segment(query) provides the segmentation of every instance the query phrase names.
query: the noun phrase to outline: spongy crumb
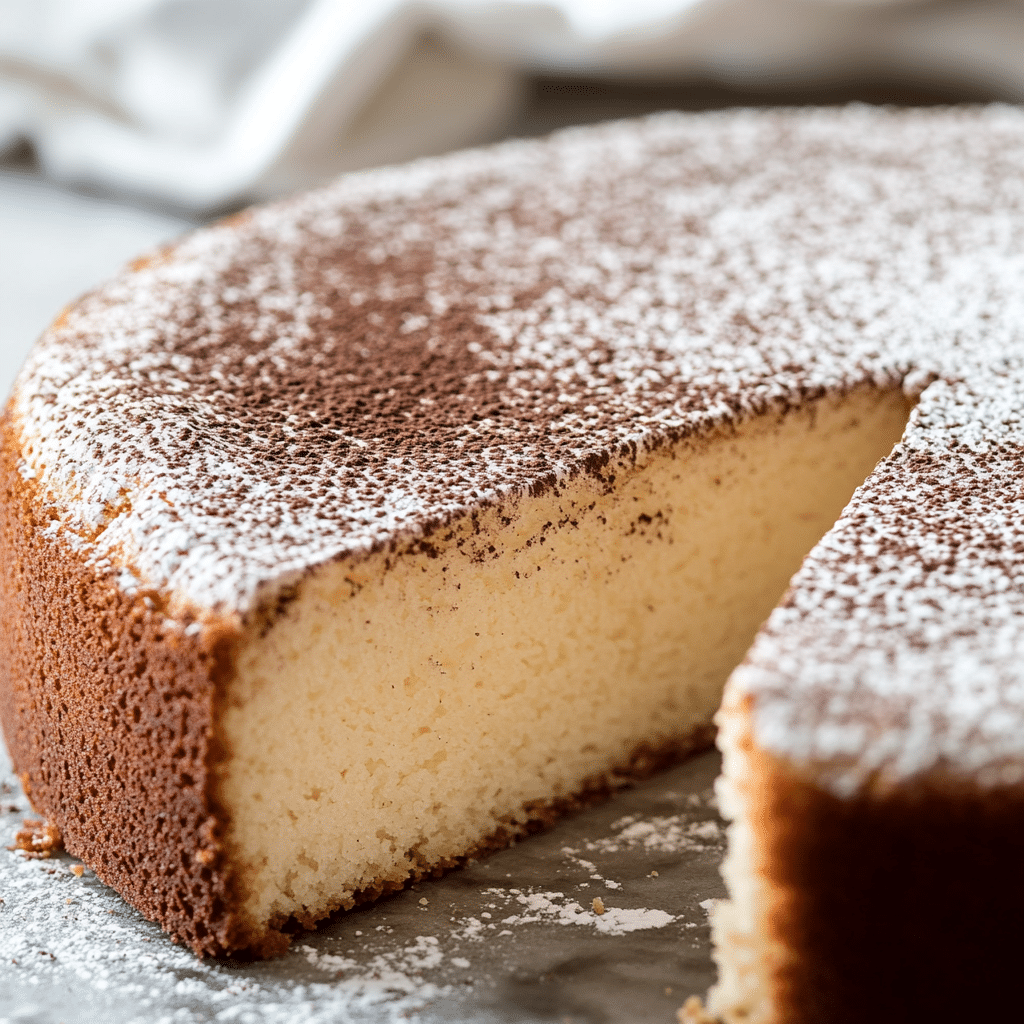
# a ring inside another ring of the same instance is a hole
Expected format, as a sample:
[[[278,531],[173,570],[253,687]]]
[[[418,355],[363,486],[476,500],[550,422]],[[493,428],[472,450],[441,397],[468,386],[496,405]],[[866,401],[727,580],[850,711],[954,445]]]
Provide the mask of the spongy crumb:
[[[56,826],[37,819],[25,819],[21,829],[16,833],[13,845],[6,848],[10,850],[23,852],[30,859],[47,859],[63,850],[63,839],[60,831]]]
[[[592,906],[595,914],[599,915],[599,916],[604,914],[606,909],[602,899],[599,897],[594,897],[592,901]]]

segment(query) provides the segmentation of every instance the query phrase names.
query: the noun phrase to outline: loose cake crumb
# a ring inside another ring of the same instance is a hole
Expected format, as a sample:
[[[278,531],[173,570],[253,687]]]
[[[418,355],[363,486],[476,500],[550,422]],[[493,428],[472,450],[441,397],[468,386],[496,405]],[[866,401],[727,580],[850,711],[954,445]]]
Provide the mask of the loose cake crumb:
[[[708,1014],[701,999],[696,996],[690,996],[677,1012],[677,1019],[680,1024],[719,1024],[718,1019]]]
[[[592,905],[594,912],[598,915],[603,915],[606,909],[602,899],[599,897],[594,897],[592,901]]]
[[[8,850],[23,852],[29,859],[48,859],[63,849],[62,835],[57,827],[38,819],[25,819],[22,828],[16,833],[13,845],[7,847]]]
[[[82,878],[84,874],[85,869],[83,865],[79,864],[75,864],[70,867],[70,872],[78,878]]]

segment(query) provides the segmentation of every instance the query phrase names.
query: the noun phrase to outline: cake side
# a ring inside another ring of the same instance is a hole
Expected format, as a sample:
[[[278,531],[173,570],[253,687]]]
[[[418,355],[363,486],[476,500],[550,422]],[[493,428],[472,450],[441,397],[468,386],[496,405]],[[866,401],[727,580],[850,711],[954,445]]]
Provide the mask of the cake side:
[[[763,750],[752,740],[753,711],[748,697],[733,703],[722,715],[720,736],[727,764],[723,792],[743,791],[740,799],[728,799],[730,852],[724,870],[732,900],[716,908],[713,922],[720,975],[708,1009],[727,1024],[861,1024],[866,1020],[895,1024],[948,1019],[966,1005],[977,1019],[1002,1019],[1016,1000],[1024,885],[1019,868],[1024,851],[1024,785],[979,786],[937,773],[885,794],[867,791],[840,798],[804,767],[793,766]]]
[[[296,592],[240,625],[231,618],[168,613],[168,594],[119,586],[127,566],[97,561],[90,537],[65,529],[47,507],[20,457],[20,434],[8,417],[3,442],[3,556],[14,571],[3,582],[3,723],[14,760],[35,806],[63,831],[68,847],[144,914],[201,954],[276,953],[288,943],[278,927],[293,916],[304,924],[508,840],[598,786],[607,788],[615,771],[642,773],[705,742],[722,681],[806,550],[827,527],[857,482],[900,435],[908,411],[902,392],[866,388],[646,456],[610,458],[599,471],[502,505],[483,504],[476,514],[371,557],[334,563],[309,572]],[[349,749],[338,777],[331,723],[352,729],[395,716],[373,689],[401,693],[415,771],[430,773],[452,757],[434,779],[434,805],[397,819],[413,822],[413,836],[385,835],[393,859],[359,848],[361,836],[394,828],[394,795],[413,790],[394,739],[367,748],[393,788],[377,786],[367,807],[348,806],[368,786],[343,776],[367,768]],[[555,736],[534,758],[531,778],[499,778],[490,797],[466,792],[457,828],[430,819],[471,756],[509,763],[509,736],[526,747],[539,729]],[[461,705],[459,728],[445,733],[433,703],[438,679],[447,675],[448,707]],[[511,600],[535,615],[505,648],[500,609]],[[594,628],[611,646],[579,662],[574,650]],[[274,814],[251,800],[253,778],[270,787]],[[252,867],[269,853],[276,876],[269,888]],[[341,813],[301,818],[321,797]],[[496,691],[480,695],[480,679],[458,679],[466,662]],[[449,654],[453,629],[463,632],[459,659]],[[338,850],[358,851],[338,874]],[[563,707],[545,720],[545,701]],[[690,598],[680,617],[679,586]]]
[[[0,685],[0,717],[11,757],[34,809],[59,828],[67,848],[144,915],[203,955],[247,946],[255,939],[242,925],[223,848],[224,820],[212,792],[213,768],[222,752],[214,734],[218,691],[232,673],[236,626],[230,621],[175,621],[166,616],[165,597],[156,591],[123,593],[117,565],[97,565],[87,551],[48,528],[56,519],[20,471],[20,432],[8,415],[0,428]]]
[[[902,434],[908,406],[901,392],[864,389],[781,415],[767,416],[636,459],[613,456],[598,476],[585,474],[534,495],[487,506],[427,537],[362,559],[344,559],[311,571],[268,626],[256,620],[239,648],[237,675],[229,687],[221,726],[229,756],[220,766],[222,799],[230,821],[228,840],[246,890],[245,911],[257,927],[275,928],[291,915],[307,922],[514,836],[551,806],[567,800],[658,751],[682,754],[706,737],[725,680],[810,546],[827,530],[853,490]]]

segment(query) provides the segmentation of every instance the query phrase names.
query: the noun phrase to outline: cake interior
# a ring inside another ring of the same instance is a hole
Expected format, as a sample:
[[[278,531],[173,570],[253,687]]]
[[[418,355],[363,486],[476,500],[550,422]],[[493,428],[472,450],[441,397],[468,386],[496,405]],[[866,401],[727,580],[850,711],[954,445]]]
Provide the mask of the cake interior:
[[[332,563],[309,574],[273,619],[249,624],[220,718],[226,754],[218,789],[230,823],[228,840],[250,925],[260,932],[296,917],[305,924],[347,905],[513,834],[554,800],[569,798],[643,758],[705,740],[726,680],[805,555],[836,519],[856,487],[900,438],[910,411],[902,393],[864,388],[787,412],[754,418],[735,429],[667,446],[637,460],[612,460],[598,475],[584,474],[535,496],[505,501],[401,549]]]

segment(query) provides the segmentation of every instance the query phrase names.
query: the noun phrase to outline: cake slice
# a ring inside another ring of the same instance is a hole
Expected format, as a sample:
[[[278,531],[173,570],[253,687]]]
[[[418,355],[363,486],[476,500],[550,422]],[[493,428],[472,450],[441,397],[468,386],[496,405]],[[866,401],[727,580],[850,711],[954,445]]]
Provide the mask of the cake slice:
[[[1024,627],[1021,597],[1024,509],[1018,371],[992,373],[976,367],[968,384],[934,385],[925,392],[906,439],[870,478],[823,543],[814,550],[731,680],[717,721],[724,765],[718,789],[722,810],[732,821],[724,873],[732,900],[718,904],[713,921],[720,978],[709,1008],[729,1024],[955,1020],[969,999],[972,1015],[985,1020],[1013,1016],[1024,894],[1019,868],[1024,848],[1024,682],[1020,666]]]
[[[854,797],[875,775],[839,772],[794,724],[806,720],[846,756],[874,737],[873,704],[853,700],[834,730],[829,716],[871,672],[902,701],[881,746],[916,780],[916,708],[933,709],[925,682],[969,633],[1013,677],[1011,650],[987,612],[963,635],[942,608],[982,609],[975,584],[913,601],[915,619],[875,612],[906,607],[917,563],[884,540],[847,543],[893,517],[929,558],[947,541],[971,559],[993,532],[1008,538],[1014,510],[1011,415],[991,395],[1013,394],[1022,339],[1024,116],[1011,110],[898,112],[849,110],[662,116],[351,176],[327,188],[205,229],[136,265],[68,310],[35,347],[5,413],[0,470],[2,720],[30,799],[101,878],[199,954],[272,953],[286,946],[285,932],[496,846],[590,793],[707,743],[723,685],[802,560],[868,477],[848,517],[825,541],[798,581],[729,691],[726,801],[736,820],[730,879],[736,899],[720,916],[723,1015],[790,1021],[775,961],[779,912],[762,879],[799,861],[799,815],[762,791],[776,769],[860,812]],[[815,950],[834,956],[810,925],[785,970],[809,979]],[[1004,741],[1024,719],[1010,686],[992,707]],[[971,480],[994,525],[974,529],[975,506],[958,503],[952,480]],[[956,676],[944,705],[958,732],[972,683]],[[862,621],[886,626],[884,656],[841,639],[863,634]],[[920,489],[904,495],[885,484],[900,465]],[[941,468],[909,458],[934,439]],[[990,423],[1007,452],[984,459]],[[923,517],[916,493],[941,502],[935,518]],[[983,748],[985,757],[1021,758],[1013,746]]]

